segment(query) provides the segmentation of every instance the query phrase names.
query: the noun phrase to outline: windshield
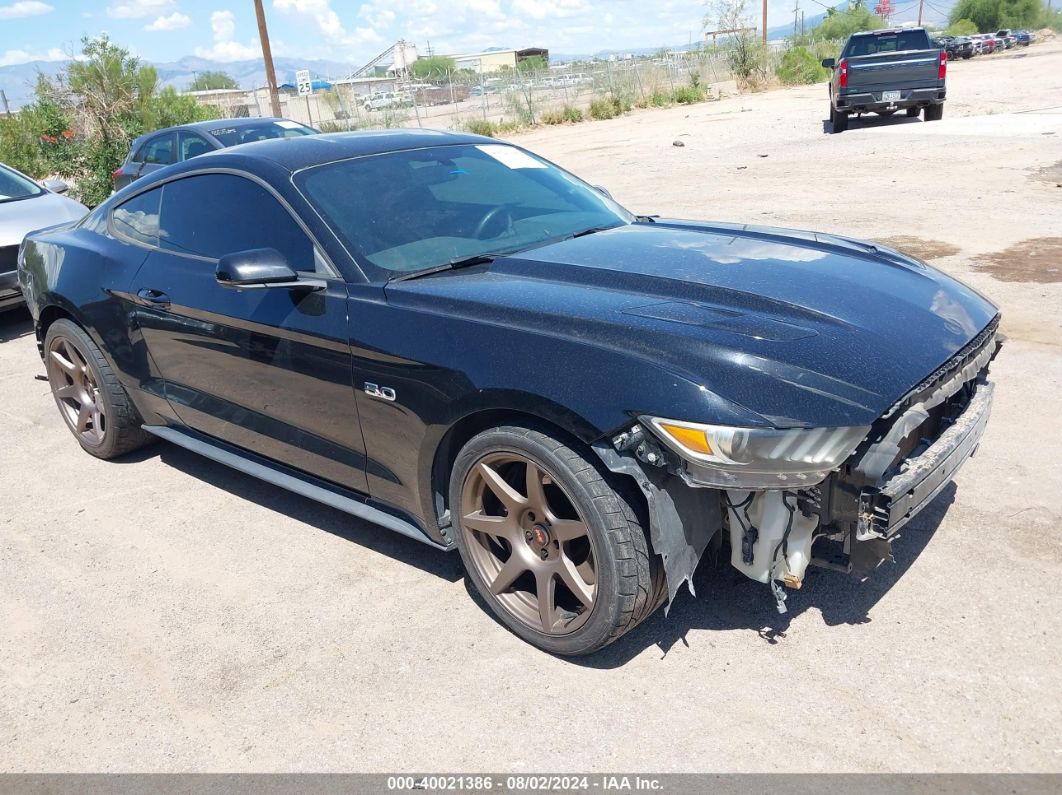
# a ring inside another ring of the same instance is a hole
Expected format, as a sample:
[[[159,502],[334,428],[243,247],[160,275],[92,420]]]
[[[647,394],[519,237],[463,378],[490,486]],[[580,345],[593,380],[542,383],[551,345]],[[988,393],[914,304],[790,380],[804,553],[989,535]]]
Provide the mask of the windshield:
[[[290,120],[282,120],[234,126],[222,126],[209,130],[210,134],[216,138],[226,147],[234,146],[239,144],[271,139],[297,137],[317,133],[314,129]]]
[[[373,279],[437,267],[456,260],[488,254],[507,253],[593,229],[608,228],[632,222],[632,216],[604,195],[562,170],[522,150],[503,144],[441,146],[367,156],[313,167],[298,173],[295,182]]]
[[[13,170],[0,165],[0,203],[44,194],[45,190],[28,178]]]

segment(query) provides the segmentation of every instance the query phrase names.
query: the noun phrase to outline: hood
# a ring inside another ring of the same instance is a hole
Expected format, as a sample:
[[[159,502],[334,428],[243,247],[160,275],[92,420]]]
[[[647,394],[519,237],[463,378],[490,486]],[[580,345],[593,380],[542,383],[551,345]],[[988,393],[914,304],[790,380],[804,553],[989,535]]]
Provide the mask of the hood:
[[[40,195],[17,200],[0,202],[0,247],[20,244],[27,233],[58,224],[80,219],[88,212],[87,208],[73,199],[46,191]]]
[[[487,270],[454,272],[400,283],[388,289],[389,301],[431,302],[430,306],[485,321],[571,338],[624,353],[689,381],[779,427],[869,424],[970,341],[993,320],[997,308],[978,293],[920,261],[872,244],[816,233],[732,225],[661,221],[633,224],[499,258]],[[631,410],[653,412],[632,398]],[[675,419],[711,421],[712,417],[686,416]]]

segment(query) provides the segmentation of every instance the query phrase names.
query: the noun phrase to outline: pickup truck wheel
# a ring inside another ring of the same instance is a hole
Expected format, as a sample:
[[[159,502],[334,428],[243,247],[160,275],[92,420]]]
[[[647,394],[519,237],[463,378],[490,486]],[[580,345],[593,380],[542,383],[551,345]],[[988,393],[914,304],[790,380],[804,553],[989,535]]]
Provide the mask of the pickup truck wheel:
[[[521,638],[548,652],[560,655],[588,654],[617,639],[650,615],[667,596],[662,569],[632,506],[623,495],[609,484],[609,476],[595,461],[544,431],[531,427],[507,426],[490,429],[473,438],[458,455],[451,476],[449,493],[457,546],[471,581],[500,621]]]
[[[848,128],[848,114],[836,111],[831,104],[830,109],[830,116],[832,132],[836,133],[845,132]]]
[[[938,104],[936,105],[928,105],[925,109],[924,118],[925,122],[941,120],[943,116],[944,104]]]
[[[153,438],[142,430],[140,417],[104,356],[86,332],[70,320],[59,319],[49,327],[45,339],[45,365],[51,391],[63,418],[83,449],[92,455],[104,459],[114,458],[144,445]]]
[[[913,107],[907,108],[905,112],[907,117],[915,118],[919,116],[921,109],[917,106]]]

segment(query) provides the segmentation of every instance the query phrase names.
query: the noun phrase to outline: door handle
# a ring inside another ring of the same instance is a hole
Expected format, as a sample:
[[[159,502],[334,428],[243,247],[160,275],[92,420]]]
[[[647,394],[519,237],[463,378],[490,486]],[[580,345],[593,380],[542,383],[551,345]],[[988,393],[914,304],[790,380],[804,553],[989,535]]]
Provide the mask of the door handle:
[[[137,296],[146,304],[165,309],[169,308],[171,303],[168,294],[154,289],[145,288],[138,291]]]

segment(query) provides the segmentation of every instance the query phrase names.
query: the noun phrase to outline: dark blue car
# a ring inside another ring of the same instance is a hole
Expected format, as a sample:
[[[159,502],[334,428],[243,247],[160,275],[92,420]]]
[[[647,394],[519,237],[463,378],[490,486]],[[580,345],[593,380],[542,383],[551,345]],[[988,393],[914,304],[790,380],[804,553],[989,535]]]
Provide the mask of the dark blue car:
[[[524,149],[477,136],[426,131],[385,131],[266,141],[220,150],[158,171],[112,196],[81,221],[29,235],[20,253],[19,272],[59,413],[85,452],[111,459],[160,438],[437,548],[459,551],[472,583],[504,624],[529,642],[556,654],[585,654],[617,639],[674,596],[709,548],[754,581],[780,610],[812,562],[863,577],[886,559],[897,532],[941,491],[977,446],[988,420],[993,386],[986,375],[999,344],[997,307],[973,290],[916,259],[877,245],[830,234],[637,216],[579,179]]]

